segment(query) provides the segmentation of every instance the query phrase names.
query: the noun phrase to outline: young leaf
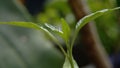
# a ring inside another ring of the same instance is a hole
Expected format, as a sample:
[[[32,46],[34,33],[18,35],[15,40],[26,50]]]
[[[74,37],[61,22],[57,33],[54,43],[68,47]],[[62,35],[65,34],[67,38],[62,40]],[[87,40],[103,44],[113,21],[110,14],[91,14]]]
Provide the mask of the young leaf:
[[[68,59],[69,58],[65,58],[65,61],[63,65],[63,68],[72,68],[70,63]],[[79,68],[75,60],[73,58],[74,68]]]
[[[79,31],[82,27],[92,20],[93,20],[105,14],[106,13],[116,10],[120,9],[120,7],[116,7],[118,8],[108,9],[106,9],[95,12],[86,16],[79,20],[77,24],[76,23],[76,28],[74,37],[73,38],[71,46],[72,45],[73,46],[75,39],[76,38]]]
[[[64,19],[61,19],[62,26],[62,30],[63,34],[62,36],[65,41],[67,42],[69,40],[70,34],[71,31],[69,26]]]
[[[61,37],[66,41],[70,40],[69,39],[70,33],[70,27],[69,26],[64,19],[61,19],[62,27],[61,26],[62,30],[62,31],[58,29],[57,29],[53,26],[49,24],[45,23],[45,26],[48,31],[49,29],[49,31],[59,35]]]
[[[93,20],[99,17],[108,12],[114,11],[115,10],[120,9],[120,7],[116,7],[118,8],[111,9],[107,9],[101,10],[86,16],[79,20],[77,24],[76,25],[76,30],[78,31],[86,24],[92,20]]]

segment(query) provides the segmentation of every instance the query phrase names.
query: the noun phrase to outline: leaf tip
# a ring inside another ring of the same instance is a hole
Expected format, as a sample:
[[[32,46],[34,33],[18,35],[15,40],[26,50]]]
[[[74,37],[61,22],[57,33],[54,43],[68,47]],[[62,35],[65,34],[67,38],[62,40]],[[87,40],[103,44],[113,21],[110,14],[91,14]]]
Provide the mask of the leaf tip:
[[[117,7],[112,10],[116,10],[120,9],[120,7]]]

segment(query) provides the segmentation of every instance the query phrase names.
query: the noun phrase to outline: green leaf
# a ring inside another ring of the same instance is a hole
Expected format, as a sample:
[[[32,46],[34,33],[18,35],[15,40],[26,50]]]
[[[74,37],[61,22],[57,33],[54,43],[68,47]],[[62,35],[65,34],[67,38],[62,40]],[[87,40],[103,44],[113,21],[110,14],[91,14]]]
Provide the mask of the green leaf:
[[[84,25],[93,20],[101,16],[106,13],[119,9],[120,9],[120,7],[116,7],[118,8],[110,9],[106,9],[98,11],[86,16],[79,20],[77,24],[76,25],[76,31],[79,31]]]
[[[37,29],[38,30],[42,30],[48,34],[51,38],[57,40],[55,38],[48,29],[42,26],[40,26],[31,22],[0,22],[0,24],[5,25],[10,25],[22,27],[29,28]],[[59,31],[54,28],[47,25],[47,27],[51,28],[52,31],[57,32]]]
[[[62,27],[61,26],[62,30],[58,29],[53,26],[49,24],[45,23],[45,28],[51,32],[53,32],[53,33],[58,35],[64,39],[66,43],[69,39],[70,35],[70,27],[69,26],[64,19],[61,19]]]
[[[108,9],[106,9],[95,12],[86,16],[79,20],[77,24],[76,23],[76,28],[74,36],[72,40],[71,46],[72,45],[73,46],[75,40],[80,29],[85,25],[91,21],[109,12],[120,9],[120,7],[116,7],[118,8]]]
[[[64,53],[64,55],[66,55],[66,52],[64,50],[61,44],[59,42],[51,32],[52,31],[54,32],[61,35],[62,33],[61,31],[54,28],[53,26],[47,24],[45,24],[46,27],[43,26],[40,26],[31,22],[0,22],[0,24],[5,24],[5,25],[14,25],[14,26],[25,27],[25,28],[33,28],[33,29],[42,30],[45,32],[51,37],[52,40],[57,44],[58,44],[59,47],[59,46],[63,53]],[[48,27],[47,29],[46,27]],[[48,29],[49,28],[49,29]]]
[[[65,20],[63,19],[61,19],[62,27],[63,36],[62,34],[63,39],[67,42],[69,40],[70,34],[71,31],[69,26]]]
[[[119,9],[120,9],[120,7],[116,7],[118,8],[111,9],[107,9],[101,10],[86,16],[79,20],[77,24],[76,25],[76,30],[80,30],[84,25],[93,20],[105,14],[106,13]]]
[[[63,68],[71,68],[71,65],[68,59],[69,58],[65,58],[65,61],[63,65]],[[74,68],[79,68],[75,60],[73,58]]]

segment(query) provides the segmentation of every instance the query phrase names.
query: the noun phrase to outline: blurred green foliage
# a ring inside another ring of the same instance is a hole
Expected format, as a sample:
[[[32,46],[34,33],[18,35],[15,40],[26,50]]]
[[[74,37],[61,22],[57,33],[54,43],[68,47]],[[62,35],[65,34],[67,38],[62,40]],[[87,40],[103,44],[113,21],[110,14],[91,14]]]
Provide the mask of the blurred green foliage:
[[[64,18],[68,23],[69,24],[72,26],[73,25],[74,27],[75,18],[73,14],[72,15],[71,10],[67,2],[67,0],[52,0],[50,1],[48,0],[46,3],[44,11],[39,13],[37,17],[37,20],[41,23],[45,23],[56,24],[60,24],[61,22],[60,23],[60,18]]]

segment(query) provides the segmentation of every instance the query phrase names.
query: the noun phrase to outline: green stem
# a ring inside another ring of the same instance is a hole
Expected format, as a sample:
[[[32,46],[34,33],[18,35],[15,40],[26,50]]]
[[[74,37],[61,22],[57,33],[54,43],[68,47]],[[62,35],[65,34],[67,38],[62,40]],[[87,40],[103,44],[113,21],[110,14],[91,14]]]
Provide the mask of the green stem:
[[[68,52],[67,53],[69,57],[68,58],[69,61],[71,65],[71,68],[74,68],[73,58],[72,53],[72,49],[69,43],[70,42],[66,42],[67,50]]]
[[[64,55],[64,57],[65,55],[68,59],[69,57],[63,48],[61,44],[56,41],[55,41],[57,44],[59,48],[60,48]]]
[[[71,68],[74,68],[73,58],[71,52],[70,54],[70,60]]]
[[[79,31],[77,30],[76,30],[71,43],[70,49],[72,52],[73,46],[75,41]]]

